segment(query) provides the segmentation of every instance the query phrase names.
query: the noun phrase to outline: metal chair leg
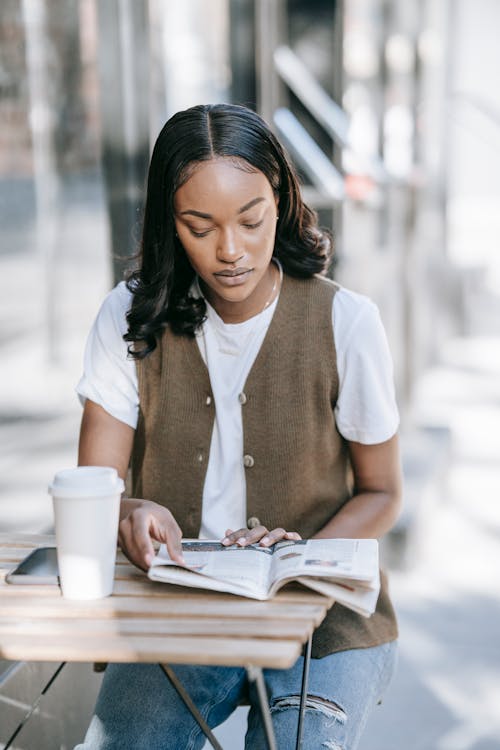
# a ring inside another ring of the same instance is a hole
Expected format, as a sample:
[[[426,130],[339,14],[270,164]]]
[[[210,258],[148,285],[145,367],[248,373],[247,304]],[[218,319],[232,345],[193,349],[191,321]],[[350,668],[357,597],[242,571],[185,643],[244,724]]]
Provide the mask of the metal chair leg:
[[[262,669],[257,667],[250,666],[246,668],[249,681],[255,683],[265,732],[267,742],[269,750],[277,750],[276,742],[269,705],[269,702],[263,676]]]
[[[296,745],[296,750],[301,750],[302,746],[303,723],[307,696],[310,663],[312,644],[312,636],[310,636],[305,647],[301,694]]]
[[[165,675],[172,685],[194,718],[213,747],[217,750],[224,750],[217,740],[203,717],[195,705],[184,687],[177,677],[174,671],[167,665],[159,664]]]
[[[33,713],[36,709],[41,699],[46,693],[61,671],[66,663],[62,662],[51,677],[27,713],[14,732],[9,738],[3,748],[3,750],[8,750]]]

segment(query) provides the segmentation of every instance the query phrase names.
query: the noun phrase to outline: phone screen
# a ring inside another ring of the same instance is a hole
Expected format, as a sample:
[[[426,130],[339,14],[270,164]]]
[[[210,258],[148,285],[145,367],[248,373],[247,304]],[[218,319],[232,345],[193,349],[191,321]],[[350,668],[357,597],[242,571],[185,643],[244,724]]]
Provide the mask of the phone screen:
[[[56,547],[42,547],[34,550],[6,575],[6,582],[14,584],[58,584],[58,571]]]

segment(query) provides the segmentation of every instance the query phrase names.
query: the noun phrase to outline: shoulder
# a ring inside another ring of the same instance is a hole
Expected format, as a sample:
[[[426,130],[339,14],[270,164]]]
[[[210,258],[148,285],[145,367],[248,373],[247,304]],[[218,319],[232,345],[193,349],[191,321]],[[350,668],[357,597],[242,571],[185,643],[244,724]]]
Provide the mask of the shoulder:
[[[304,302],[311,300],[314,307],[321,305],[326,305],[327,309],[332,312],[332,319],[334,323],[337,319],[341,322],[344,329],[354,327],[372,319],[377,319],[379,315],[377,306],[369,297],[346,288],[337,282],[325,277],[316,275],[306,279],[299,279],[287,276],[287,283],[292,290],[294,299],[302,298]]]
[[[384,371],[385,377],[392,372],[392,359],[385,329],[377,306],[369,297],[341,287],[335,297],[332,309],[332,326],[339,370],[355,372],[360,368],[368,375],[373,375],[375,370]]]
[[[307,278],[298,278],[287,275],[286,274],[284,288],[286,296],[293,305],[301,309],[304,314],[307,310],[317,313],[320,309],[327,310],[331,309],[333,299],[339,287],[337,283],[329,279],[317,275]]]
[[[377,305],[368,297],[364,295],[353,291],[339,285],[337,285],[337,290],[333,302],[332,317],[334,328],[340,330],[348,337],[358,330],[372,327],[376,323],[380,323],[380,315]]]
[[[377,305],[367,296],[339,286],[332,305],[332,326],[339,367],[341,369],[354,361],[383,360],[390,361],[390,353],[385,329]]]
[[[110,290],[104,299],[101,309],[105,309],[110,312],[125,314],[128,312],[132,303],[132,295],[127,286],[125,281],[120,281],[115,287]]]
[[[339,287],[333,303],[332,317],[339,381],[339,395],[336,407],[336,417],[338,429],[345,439],[364,444],[376,444],[386,441],[395,434],[399,420],[394,388],[392,359],[386,335],[377,305],[367,296]]]
[[[130,309],[132,301],[132,294],[128,289],[124,281],[122,281],[107,294],[103,301],[97,317],[96,323],[99,328],[112,328],[123,334],[127,329],[126,315]]]

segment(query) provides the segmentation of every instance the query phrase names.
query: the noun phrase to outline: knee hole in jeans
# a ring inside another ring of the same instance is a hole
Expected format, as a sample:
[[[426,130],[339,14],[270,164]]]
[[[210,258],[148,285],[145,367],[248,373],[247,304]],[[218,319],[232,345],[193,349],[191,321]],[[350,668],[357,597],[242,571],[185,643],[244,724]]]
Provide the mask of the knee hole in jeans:
[[[339,705],[318,696],[308,694],[306,699],[305,710],[319,711],[328,717],[342,724],[346,722],[347,717],[345,712]],[[299,709],[300,705],[300,695],[280,696],[273,700],[270,707],[271,713],[290,708],[295,708]],[[334,750],[343,750],[338,745],[334,745]]]

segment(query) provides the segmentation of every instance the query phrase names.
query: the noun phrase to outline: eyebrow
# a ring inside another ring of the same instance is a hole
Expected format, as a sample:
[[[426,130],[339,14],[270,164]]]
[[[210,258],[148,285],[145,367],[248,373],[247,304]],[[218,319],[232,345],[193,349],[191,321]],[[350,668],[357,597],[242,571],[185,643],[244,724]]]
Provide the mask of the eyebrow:
[[[256,197],[237,210],[238,215],[243,213],[259,203],[265,201],[265,197]],[[192,215],[200,218],[207,219],[211,219],[214,217],[209,214],[194,210],[188,210],[181,212],[181,215]]]

